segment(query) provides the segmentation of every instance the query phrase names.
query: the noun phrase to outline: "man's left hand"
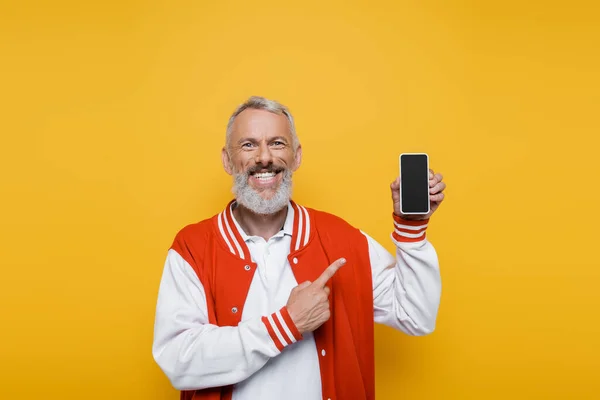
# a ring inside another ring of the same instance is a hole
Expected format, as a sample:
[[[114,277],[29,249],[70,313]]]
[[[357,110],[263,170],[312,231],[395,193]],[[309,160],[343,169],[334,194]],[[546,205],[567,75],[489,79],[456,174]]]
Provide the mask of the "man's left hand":
[[[404,219],[409,220],[422,220],[430,218],[431,216],[437,209],[444,199],[445,196],[443,192],[447,185],[442,181],[443,177],[441,173],[435,173],[430,168],[429,173],[429,182],[430,204],[430,211],[428,214],[420,215],[410,215],[402,214],[400,210],[400,196],[399,192],[400,184],[400,177],[397,178],[390,186],[392,194],[394,213]]]

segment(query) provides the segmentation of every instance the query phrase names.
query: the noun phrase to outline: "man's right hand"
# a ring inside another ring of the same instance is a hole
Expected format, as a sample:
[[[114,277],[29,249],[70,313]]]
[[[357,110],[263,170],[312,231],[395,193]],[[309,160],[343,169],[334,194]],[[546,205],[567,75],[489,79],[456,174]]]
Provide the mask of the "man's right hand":
[[[292,290],[286,306],[292,320],[301,334],[314,331],[329,319],[331,314],[330,312],[328,296],[331,290],[325,285],[334,275],[341,266],[345,264],[346,260],[344,258],[340,258],[327,267],[319,278],[313,282],[308,281],[304,282],[297,286]]]

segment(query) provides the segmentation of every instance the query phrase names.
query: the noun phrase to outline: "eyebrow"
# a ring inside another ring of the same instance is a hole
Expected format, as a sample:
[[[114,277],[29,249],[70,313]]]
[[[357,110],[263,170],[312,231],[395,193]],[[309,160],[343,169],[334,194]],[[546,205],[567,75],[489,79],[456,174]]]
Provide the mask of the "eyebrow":
[[[272,141],[277,140],[282,141],[287,143],[288,141],[285,137],[281,136],[277,136],[273,138],[272,137],[270,141]]]
[[[237,141],[237,144],[240,144],[244,142],[249,142],[255,144],[259,142],[256,139],[252,138],[242,138]],[[288,143],[288,141],[285,137],[281,136],[276,136],[268,139],[269,142],[276,141],[276,140]]]

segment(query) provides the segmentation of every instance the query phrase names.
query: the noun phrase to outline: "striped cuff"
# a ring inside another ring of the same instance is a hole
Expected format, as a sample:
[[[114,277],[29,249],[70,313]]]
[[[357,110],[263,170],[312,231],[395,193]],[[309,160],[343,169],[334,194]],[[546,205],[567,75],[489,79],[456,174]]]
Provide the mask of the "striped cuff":
[[[271,338],[280,352],[282,351],[284,347],[302,339],[302,336],[296,327],[289,314],[285,306],[278,311],[268,316],[262,317],[262,322],[264,323]]]
[[[428,225],[429,219],[421,220],[407,220],[400,217],[393,213],[394,223],[394,231],[392,234],[393,239],[399,242],[418,242],[424,240],[426,237],[426,230]]]

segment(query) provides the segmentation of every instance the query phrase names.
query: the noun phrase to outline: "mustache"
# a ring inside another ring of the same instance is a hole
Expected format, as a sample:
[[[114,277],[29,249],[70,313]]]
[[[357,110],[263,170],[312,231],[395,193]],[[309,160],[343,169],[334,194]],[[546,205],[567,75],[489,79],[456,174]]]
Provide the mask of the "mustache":
[[[259,165],[255,165],[255,166],[248,169],[245,173],[246,176],[261,172],[270,172],[277,173],[281,172],[285,170],[285,168],[276,166],[272,164],[266,167]]]

